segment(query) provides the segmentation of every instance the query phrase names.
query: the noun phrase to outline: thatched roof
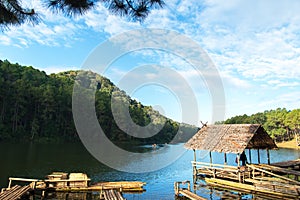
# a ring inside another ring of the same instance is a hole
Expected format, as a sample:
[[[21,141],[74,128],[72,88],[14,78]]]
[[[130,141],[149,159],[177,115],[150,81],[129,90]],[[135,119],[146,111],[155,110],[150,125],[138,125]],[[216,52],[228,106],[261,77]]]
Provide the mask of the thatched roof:
[[[278,147],[260,124],[224,124],[222,125],[209,125],[205,126],[198,131],[185,145],[186,149],[205,150],[228,153],[242,153],[246,149],[273,149]]]

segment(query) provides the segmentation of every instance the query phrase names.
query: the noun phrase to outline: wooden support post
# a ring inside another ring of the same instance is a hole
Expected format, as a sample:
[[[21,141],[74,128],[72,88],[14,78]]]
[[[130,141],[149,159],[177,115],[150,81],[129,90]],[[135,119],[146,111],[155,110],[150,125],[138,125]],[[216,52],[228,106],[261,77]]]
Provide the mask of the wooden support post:
[[[197,180],[197,170],[196,163],[194,163],[193,170],[193,183],[195,184]],[[193,149],[194,155],[194,162],[196,162],[196,153],[195,149]]]
[[[260,154],[259,149],[257,149],[258,157],[258,164],[260,164]]]
[[[249,161],[251,165],[252,162],[251,153],[251,149],[248,149],[249,157]]]
[[[9,179],[9,182],[8,189],[12,188],[11,187],[11,185],[12,179]]]
[[[270,156],[269,149],[267,149],[267,157],[268,165],[270,165]]]
[[[224,153],[224,158],[225,162],[224,160],[224,165],[227,165],[227,155],[228,154]]]
[[[212,166],[212,154],[210,150],[209,154],[210,158],[210,166]]]
[[[177,190],[179,190],[178,187],[178,182],[176,182],[175,181],[174,186],[175,195],[178,196],[179,191]]]

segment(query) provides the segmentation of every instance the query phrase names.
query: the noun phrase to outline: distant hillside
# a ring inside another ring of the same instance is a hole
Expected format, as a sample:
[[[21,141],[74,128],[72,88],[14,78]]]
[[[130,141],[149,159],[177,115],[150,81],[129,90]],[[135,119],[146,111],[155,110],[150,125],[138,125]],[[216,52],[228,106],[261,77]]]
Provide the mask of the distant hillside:
[[[74,141],[79,140],[73,121],[72,108],[72,96],[74,80],[79,71],[71,71],[48,75],[45,73],[31,67],[22,66],[18,64],[13,64],[6,60],[0,61],[0,141]],[[97,81],[99,86],[95,95],[95,106],[100,125],[110,140],[120,142],[149,143],[170,143],[176,134],[175,142],[186,142],[198,129],[193,126],[176,122],[161,115],[150,106],[145,106],[135,100],[133,100],[123,91],[117,88],[109,79],[89,71],[85,72],[92,81]],[[124,133],[116,124],[111,112],[111,99],[112,91],[117,91],[120,98],[125,98],[130,102],[129,109],[132,120],[137,124],[142,126],[147,125],[150,121],[150,116],[155,116],[156,123],[161,123],[166,120],[162,130],[159,133],[152,137],[144,139],[136,138]],[[177,134],[179,125],[183,129]]]
[[[218,122],[216,123],[235,124],[252,124],[250,123],[258,124],[262,124],[264,128],[272,138],[279,142],[293,139],[296,135],[300,135],[300,109],[288,110],[284,108],[278,108],[275,110],[269,110],[262,112],[257,113],[249,116],[245,114],[233,117],[226,120],[222,122]]]

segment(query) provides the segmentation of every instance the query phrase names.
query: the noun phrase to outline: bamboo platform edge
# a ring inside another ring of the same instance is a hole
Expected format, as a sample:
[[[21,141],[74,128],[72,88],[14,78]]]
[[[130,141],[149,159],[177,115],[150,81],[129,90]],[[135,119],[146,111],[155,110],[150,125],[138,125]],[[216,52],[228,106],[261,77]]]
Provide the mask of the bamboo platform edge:
[[[272,197],[276,197],[286,198],[286,199],[290,198],[294,199],[295,198],[299,198],[299,196],[286,193],[282,193],[278,192],[255,188],[255,186],[243,183],[234,182],[221,179],[217,178],[205,178],[205,182],[206,181],[208,185],[215,187],[226,188],[232,190],[244,192],[254,194],[259,194],[263,196]]]

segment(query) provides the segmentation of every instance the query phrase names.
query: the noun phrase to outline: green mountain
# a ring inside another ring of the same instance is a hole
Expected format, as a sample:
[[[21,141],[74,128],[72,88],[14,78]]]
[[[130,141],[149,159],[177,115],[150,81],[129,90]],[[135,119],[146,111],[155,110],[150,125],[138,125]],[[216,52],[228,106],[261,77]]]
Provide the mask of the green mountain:
[[[150,106],[145,106],[135,100],[131,99],[126,93],[118,88],[108,79],[90,71],[70,71],[49,75],[30,66],[22,66],[18,64],[13,64],[6,60],[0,61],[0,141],[48,141],[52,142],[65,141],[78,141],[79,139],[74,123],[72,111],[72,96],[75,79],[79,73],[84,73],[88,78],[91,84],[96,82],[95,104],[96,114],[101,127],[109,139],[116,142],[129,142],[137,144],[145,144],[179,142],[184,142],[197,132],[197,127],[186,124],[181,124],[165,117],[160,114]],[[151,122],[151,118],[158,125],[163,127],[158,134],[148,138],[133,137],[123,132],[116,123],[112,114],[111,104],[112,94],[117,94],[117,100],[129,102],[129,110],[132,121],[141,126],[145,126]]]

